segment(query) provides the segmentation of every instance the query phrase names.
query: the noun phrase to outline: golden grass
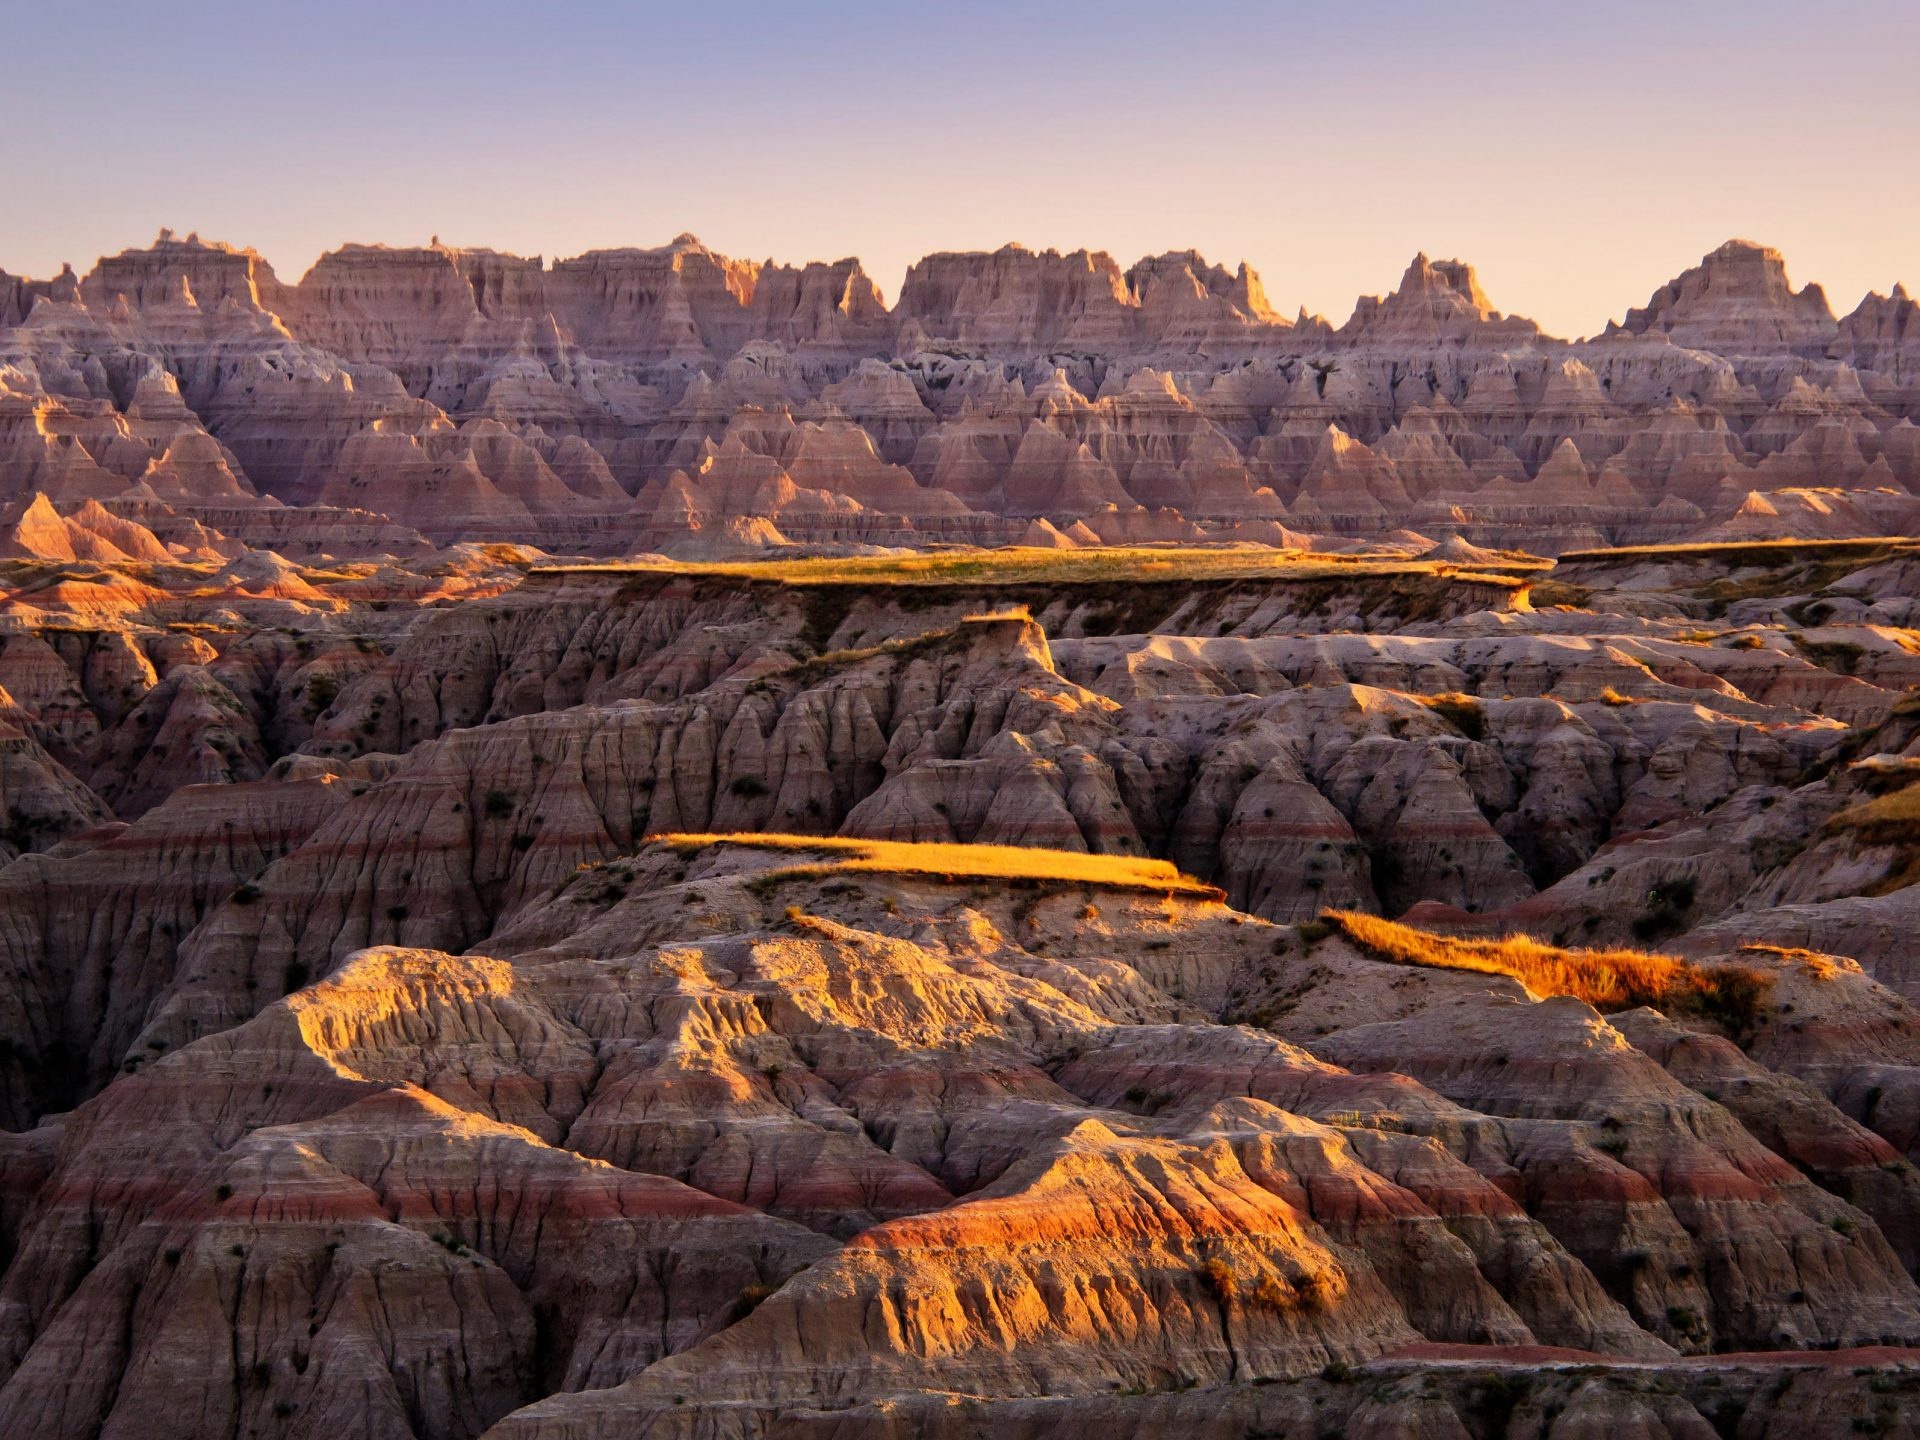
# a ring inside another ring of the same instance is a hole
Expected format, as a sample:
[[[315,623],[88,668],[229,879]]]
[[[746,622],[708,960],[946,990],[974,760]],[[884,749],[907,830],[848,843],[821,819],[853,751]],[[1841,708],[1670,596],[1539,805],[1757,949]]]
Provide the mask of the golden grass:
[[[1356,912],[1324,911],[1320,917],[1369,957],[1396,964],[1504,975],[1516,979],[1535,997],[1573,995],[1605,1013],[1642,1006],[1706,1016],[1738,1032],[1751,1026],[1774,977],[1748,967],[1733,965],[1702,967],[1673,956],[1622,949],[1562,949],[1517,933],[1498,940],[1442,935]]]
[[[798,585],[939,586],[966,584],[1095,583],[1119,581],[1158,582],[1264,578],[1284,580],[1379,577],[1436,576],[1512,589],[1528,583],[1513,572],[1531,573],[1549,568],[1551,561],[1526,559],[1469,568],[1438,562],[1359,556],[1314,555],[1301,552],[1139,546],[1063,551],[1031,547],[850,557],[817,557],[734,562],[651,561],[533,567],[534,575],[600,574],[717,577]]]
[[[1897,769],[1892,774],[1863,777],[1868,788],[1906,782],[1903,787],[1851,806],[1828,821],[1824,830],[1831,835],[1844,835],[1865,846],[1889,847],[1893,853],[1882,876],[1860,892],[1869,896],[1886,895],[1920,883],[1920,784],[1914,784]],[[1855,773],[1866,767],[1854,766]]]
[[[932,878],[955,883],[982,880],[1049,882],[1221,900],[1224,892],[1184,874],[1168,861],[1140,857],[1089,854],[1013,846],[883,841],[853,838],[751,833],[662,833],[647,838],[685,854],[720,845],[767,850],[825,853],[836,858],[769,871],[769,878],[820,878],[857,873],[890,874]]]
[[[300,568],[299,575],[308,583],[317,587],[335,585],[357,585],[372,579],[381,578],[378,567],[367,565],[342,565],[316,569]]]
[[[1839,813],[1828,822],[1828,830],[1851,832],[1870,844],[1912,843],[1920,840],[1920,785],[1909,786],[1853,806]]]
[[[1559,563],[1626,563],[1646,559],[1701,558],[1737,563],[1773,564],[1811,554],[1826,558],[1857,554],[1867,556],[1886,549],[1889,553],[1920,548],[1920,539],[1896,536],[1829,539],[1795,539],[1685,543],[1579,550],[1562,553]]]
[[[1033,618],[1030,607],[1024,604],[1014,604],[998,610],[967,614],[962,617],[961,623],[987,625],[1011,622],[1030,622]]]

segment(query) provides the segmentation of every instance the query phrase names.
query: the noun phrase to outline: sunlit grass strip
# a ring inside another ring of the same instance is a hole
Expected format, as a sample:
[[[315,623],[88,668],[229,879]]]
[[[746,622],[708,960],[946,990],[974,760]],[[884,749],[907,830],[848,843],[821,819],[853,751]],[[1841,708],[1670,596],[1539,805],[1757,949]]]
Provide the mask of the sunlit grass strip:
[[[869,840],[856,838],[752,833],[663,833],[648,838],[685,854],[721,845],[776,851],[827,853],[834,859],[782,868],[771,874],[797,878],[822,878],[853,873],[891,874],[931,878],[956,883],[984,880],[1057,883],[1140,891],[1217,901],[1225,898],[1221,890],[1184,874],[1168,861],[1150,858],[1093,854],[1015,846]]]
[[[1073,551],[1011,547],[992,551],[932,552],[898,555],[725,562],[648,561],[535,567],[531,574],[675,575],[753,580],[799,585],[921,585],[1193,581],[1215,579],[1315,580],[1337,578],[1437,577],[1515,589],[1528,582],[1510,571],[1530,573],[1548,568],[1551,562],[1522,559],[1470,569],[1442,562],[1247,550],[1114,547]]]
[[[1648,559],[1675,559],[1692,557],[1738,563],[1747,558],[1756,564],[1773,564],[1808,556],[1871,555],[1883,550],[1893,552],[1920,548],[1920,538],[1889,536],[1828,539],[1795,539],[1677,543],[1567,551],[1558,556],[1559,564],[1592,563],[1625,563]]]
[[[1920,785],[1909,786],[1850,807],[1833,817],[1827,824],[1828,830],[1852,832],[1868,844],[1912,844],[1920,841]]]
[[[1647,1006],[1669,1012],[1692,1013],[1718,1021],[1736,1032],[1752,1027],[1775,977],[1741,965],[1697,966],[1675,956],[1624,949],[1563,949],[1517,934],[1500,939],[1457,937],[1433,933],[1368,915],[1330,909],[1320,917],[1370,958],[1396,964],[1504,975],[1517,980],[1535,997],[1571,995],[1606,1013]]]

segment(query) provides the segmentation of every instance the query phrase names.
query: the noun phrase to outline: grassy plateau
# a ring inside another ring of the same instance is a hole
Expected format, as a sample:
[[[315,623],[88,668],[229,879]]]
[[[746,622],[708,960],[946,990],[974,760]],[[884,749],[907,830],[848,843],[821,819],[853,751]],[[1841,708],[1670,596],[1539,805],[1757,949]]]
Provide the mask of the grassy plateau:
[[[1551,561],[1524,559],[1471,569],[1443,562],[1246,549],[1115,547],[1074,551],[1010,547],[992,550],[708,563],[664,560],[536,567],[533,574],[684,575],[803,585],[929,586],[1030,584],[1034,583],[1185,582],[1219,579],[1309,580],[1350,577],[1444,576],[1518,589],[1526,576],[1548,568]]]

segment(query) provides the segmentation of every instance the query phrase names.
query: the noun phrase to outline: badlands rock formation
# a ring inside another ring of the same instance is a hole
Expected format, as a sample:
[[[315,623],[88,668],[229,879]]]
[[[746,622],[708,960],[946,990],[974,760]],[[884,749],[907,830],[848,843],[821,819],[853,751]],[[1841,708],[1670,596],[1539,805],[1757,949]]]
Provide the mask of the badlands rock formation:
[[[1836,1436],[1920,1429],[1920,539],[1920,310],[1899,286],[1842,317],[1762,246],[1730,241],[1591,340],[1564,342],[1496,309],[1467,264],[1423,256],[1343,324],[1283,315],[1245,264],[1005,249],[920,260],[891,307],[856,259],[792,266],[723,257],[691,238],[549,262],[486,250],[345,245],[291,283],[250,250],[163,235],[47,281],[0,275],[0,1436],[363,1440],[893,1440],[902,1435],[1395,1437]]]
[[[1226,546],[1121,543],[1171,509],[1018,518],[1027,548],[591,565],[504,543],[432,547],[426,503],[271,504],[212,438],[163,446],[235,481],[216,507],[127,490],[15,498],[0,523],[0,1434],[25,1437],[872,1437],[909,1434],[1541,1437],[1895,1435],[1920,1427],[1920,912],[1920,541],[1863,538],[1587,549],[1549,562],[1472,541],[1385,529],[1365,553],[1300,553],[1284,507]],[[793,372],[745,326],[772,280],[848,354],[889,312],[860,303],[853,270],[776,274],[682,251],[550,270],[500,257],[413,260],[408,324],[336,329],[330,343],[396,362],[484,294],[495,324],[544,295],[590,292],[683,348],[730,343],[769,379]],[[920,482],[902,372],[852,366],[886,424],[762,409],[660,490],[747,555],[782,541],[732,497],[764,492],[800,514],[974,526],[1010,493],[990,465],[956,469],[970,498]],[[922,317],[965,294],[992,344],[1272,320],[1255,282],[1184,257],[1123,273],[1098,256],[1047,261],[1070,317],[1019,300],[1016,254],[980,273],[936,256],[914,282]],[[419,411],[341,442],[363,477],[618,521],[616,465],[585,435],[543,447],[507,421]],[[1440,345],[1496,320],[1459,267],[1423,262],[1364,327]],[[254,256],[178,245],[188,288],[272,337],[313,322]],[[1160,370],[1092,399],[1051,374],[1036,387],[1056,417],[1105,415],[1203,452],[1213,436]],[[1397,452],[1338,431],[1313,443],[1396,522]],[[1644,324],[1723,326],[1718,285],[1687,281]],[[1057,483],[1096,486],[1120,443],[1089,419]],[[1580,444],[1540,435],[1549,484],[1573,484]],[[368,251],[327,270],[329,287],[397,273]],[[115,294],[183,309],[114,268]],[[1436,425],[1420,464],[1460,454]]]
[[[1123,265],[1107,253],[938,253],[915,263],[891,308],[855,258],[796,267],[720,256],[692,237],[549,262],[482,249],[346,244],[291,284],[254,252],[164,232],[156,242],[44,282],[0,274],[0,505],[45,497],[62,515],[90,499],[147,524],[162,514],[303,554],[392,553],[415,531],[435,542],[515,540],[575,554],[667,553],[711,560],[791,543],[844,546],[1008,543],[1045,524],[1107,544],[1303,533],[1333,544],[1396,530],[1545,553],[1610,543],[1912,532],[1920,510],[1920,309],[1897,284],[1838,318],[1817,285],[1794,289],[1778,252],[1728,241],[1591,340],[1567,342],[1496,310],[1466,263],[1416,256],[1391,295],[1362,298],[1345,324],[1279,314],[1258,274],[1181,250]]]

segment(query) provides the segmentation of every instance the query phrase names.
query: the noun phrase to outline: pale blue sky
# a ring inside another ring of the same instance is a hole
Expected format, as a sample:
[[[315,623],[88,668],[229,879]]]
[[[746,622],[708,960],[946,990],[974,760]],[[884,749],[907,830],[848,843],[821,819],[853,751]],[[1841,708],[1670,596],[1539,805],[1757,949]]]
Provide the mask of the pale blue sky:
[[[38,275],[149,239],[160,224],[258,247],[289,280],[342,240],[479,244],[548,256],[693,232],[729,254],[790,260],[860,254],[891,300],[907,263],[930,249],[1026,245],[1105,248],[1121,260],[1186,246],[1261,270],[1274,304],[1346,317],[1357,294],[1390,288],[1415,249],[1474,261],[1494,302],[1566,334],[1593,332],[1722,239],[1739,234],[1782,247],[1796,283],[1820,280],[1840,310],[1901,278],[1920,286],[1920,4],[1879,1],[1583,4],[1353,0],[1269,4],[747,3],[212,3],[52,5],[0,2],[6,52],[0,268]]]

